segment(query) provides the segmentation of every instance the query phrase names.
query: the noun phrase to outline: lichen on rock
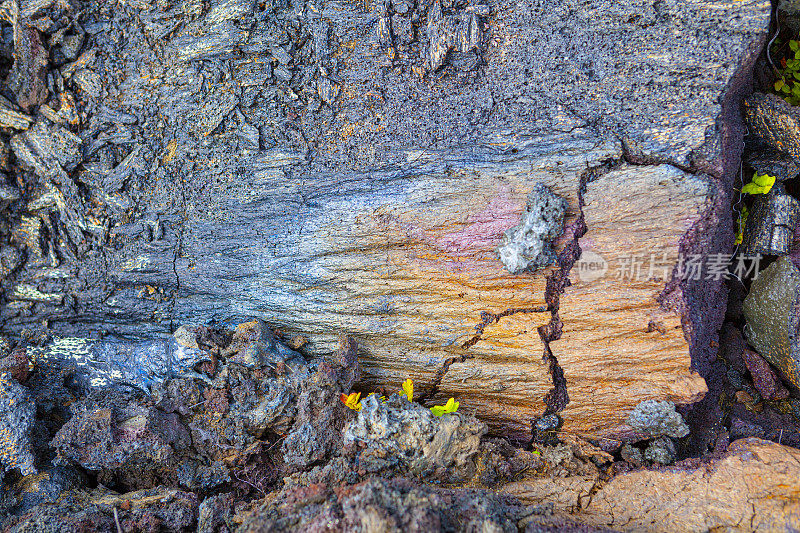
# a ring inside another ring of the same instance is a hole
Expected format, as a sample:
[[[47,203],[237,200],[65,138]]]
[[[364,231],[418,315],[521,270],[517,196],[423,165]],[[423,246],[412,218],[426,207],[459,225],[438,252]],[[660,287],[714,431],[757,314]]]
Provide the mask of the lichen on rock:
[[[555,256],[550,243],[563,232],[563,221],[568,205],[567,201],[554,193],[545,184],[537,183],[529,194],[526,207],[520,225],[506,230],[501,244],[497,249],[500,260],[509,272],[517,274],[527,270],[532,271],[557,263]]]
[[[677,438],[684,437],[689,434],[689,429],[680,414],[676,412],[674,403],[667,401],[647,400],[639,403],[629,416],[627,423],[637,434],[642,440],[666,436]]]

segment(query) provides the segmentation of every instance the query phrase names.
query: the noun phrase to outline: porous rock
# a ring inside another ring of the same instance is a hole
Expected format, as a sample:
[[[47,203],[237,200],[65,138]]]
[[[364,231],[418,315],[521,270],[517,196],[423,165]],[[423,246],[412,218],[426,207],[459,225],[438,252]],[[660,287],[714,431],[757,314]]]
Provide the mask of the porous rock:
[[[674,462],[677,455],[677,450],[674,442],[668,437],[662,436],[652,440],[644,451],[644,458],[650,461],[664,465],[670,464]]]
[[[674,403],[667,401],[648,400],[638,404],[628,418],[627,423],[636,433],[641,440],[664,436],[678,438],[687,436],[690,430],[681,416],[676,412]]]
[[[18,469],[24,475],[32,474],[36,472],[31,446],[30,438],[36,412],[36,405],[30,398],[25,388],[14,380],[10,373],[4,372],[0,374],[0,441],[3,445],[0,449],[0,462],[3,474],[9,470]]]
[[[332,362],[325,361],[320,364],[315,374],[302,382],[302,390],[297,401],[297,414],[291,430],[281,447],[286,464],[297,469],[302,469],[331,456],[337,453],[341,447],[342,429],[348,417],[347,409],[340,400],[340,394],[349,391],[358,375],[357,344],[351,339],[342,336],[340,340],[339,351]]]
[[[428,485],[419,486],[404,480],[373,479],[342,490],[321,484],[311,487],[286,490],[274,498],[267,499],[246,516],[238,531],[242,533],[251,533],[281,530],[314,531],[320,530],[349,531],[439,531],[444,530],[514,532],[518,531],[518,522],[523,514],[522,506],[510,498],[484,491],[454,490],[438,490]]]
[[[430,474],[441,468],[461,469],[478,450],[481,438],[487,431],[486,426],[473,417],[456,413],[436,417],[426,408],[417,403],[409,402],[399,394],[392,394],[383,402],[375,395],[371,395],[361,401],[362,407],[356,419],[349,423],[344,432],[344,446],[355,444],[362,446],[358,456],[359,463],[366,471],[375,472],[396,468],[407,469],[418,475]]]
[[[502,243],[498,249],[500,260],[508,271],[515,274],[528,270],[532,270],[554,264],[557,260],[550,244],[563,232],[563,223],[568,205],[566,200],[556,195],[545,185],[540,183],[535,185],[529,194],[526,207],[520,224],[505,231]]]

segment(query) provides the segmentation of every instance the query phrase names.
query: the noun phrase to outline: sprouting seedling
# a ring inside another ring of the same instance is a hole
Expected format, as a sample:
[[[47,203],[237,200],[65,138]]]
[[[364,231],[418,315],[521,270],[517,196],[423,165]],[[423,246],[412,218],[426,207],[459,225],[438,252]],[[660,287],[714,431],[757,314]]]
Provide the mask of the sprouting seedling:
[[[404,392],[409,402],[413,401],[413,381],[409,378],[403,382],[402,386],[403,392],[397,393],[402,395]]]
[[[433,415],[439,417],[449,413],[455,413],[459,406],[459,402],[457,402],[451,397],[444,406],[434,406],[430,408]]]
[[[451,397],[444,405],[436,405],[430,408],[430,410],[434,416],[440,417],[445,414],[456,413],[460,404]],[[360,401],[361,392],[355,392],[348,395],[343,393],[340,396],[341,401],[349,408],[358,411],[362,410],[362,405]],[[398,394],[407,398],[409,402],[413,402],[413,391],[414,387],[412,379],[408,378],[402,384],[402,391],[398,391]],[[380,396],[381,402],[386,402],[387,398],[384,396]],[[376,393],[370,393],[370,397]]]
[[[362,410],[362,405],[359,400],[360,400],[361,392],[355,392],[348,395],[342,393],[340,397],[341,401],[349,408],[358,411]]]
[[[753,177],[751,182],[742,187],[741,192],[745,194],[766,194],[771,190],[776,180],[776,178],[767,174],[762,174],[760,175],[756,173]]]

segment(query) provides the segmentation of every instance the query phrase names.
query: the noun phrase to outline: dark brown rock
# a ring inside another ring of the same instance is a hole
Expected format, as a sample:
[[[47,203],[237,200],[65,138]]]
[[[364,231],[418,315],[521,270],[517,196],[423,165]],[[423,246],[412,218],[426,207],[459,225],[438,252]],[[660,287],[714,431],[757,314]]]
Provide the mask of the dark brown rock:
[[[764,399],[775,400],[789,398],[789,391],[782,384],[780,379],[766,360],[753,350],[745,349],[743,352],[743,358],[753,378],[753,382],[756,388]]]

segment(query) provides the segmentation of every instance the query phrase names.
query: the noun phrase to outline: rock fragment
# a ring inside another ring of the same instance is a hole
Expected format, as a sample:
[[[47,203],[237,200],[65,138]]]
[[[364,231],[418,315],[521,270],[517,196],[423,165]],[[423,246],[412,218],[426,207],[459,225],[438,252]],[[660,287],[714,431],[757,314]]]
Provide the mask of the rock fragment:
[[[677,452],[675,444],[669,437],[661,436],[651,441],[646,448],[644,452],[644,458],[655,463],[665,465],[673,463],[677,455]]]
[[[744,301],[743,310],[746,321],[744,332],[748,341],[760,355],[781,371],[786,378],[795,386],[800,386],[800,348],[797,341],[797,332],[800,321],[795,305],[800,291],[800,272],[787,257],[781,257],[760,273],[758,278],[753,281],[750,291]]]
[[[527,204],[522,216],[521,224],[506,231],[502,243],[498,249],[499,258],[508,271],[514,275],[528,270],[532,271],[555,263],[555,256],[550,243],[563,232],[563,222],[568,204],[566,200],[556,195],[545,184],[537,183],[529,194]]]
[[[469,460],[478,450],[481,438],[487,431],[486,425],[470,416],[455,413],[436,418],[430,410],[417,403],[409,402],[399,394],[391,394],[384,403],[374,394],[361,401],[362,407],[356,419],[348,424],[344,434],[345,445],[358,443],[365,447],[359,453],[358,459],[360,466],[370,472],[378,472],[399,467],[410,471],[417,475],[431,475],[438,469],[459,469],[465,466]]]
[[[36,473],[30,439],[36,412],[36,407],[25,388],[14,380],[10,373],[2,372],[0,376],[0,462],[2,468],[2,474],[14,469],[19,469],[23,476]]]
[[[676,412],[674,403],[666,401],[647,400],[639,403],[627,419],[627,423],[636,433],[640,440],[649,439],[664,436],[679,438],[684,437],[689,434],[689,429],[680,414]]]
[[[47,100],[49,93],[46,83],[48,60],[48,52],[43,44],[38,31],[35,27],[29,26],[29,19],[23,19],[17,13],[14,17],[14,62],[10,76],[10,85],[17,97],[17,102],[26,112],[30,112],[34,107],[44,104]]]
[[[785,399],[789,397],[789,391],[782,384],[779,377],[775,373],[766,360],[757,353],[752,350],[746,348],[743,352],[743,358],[753,378],[753,382],[755,387],[764,399],[771,400]]]

